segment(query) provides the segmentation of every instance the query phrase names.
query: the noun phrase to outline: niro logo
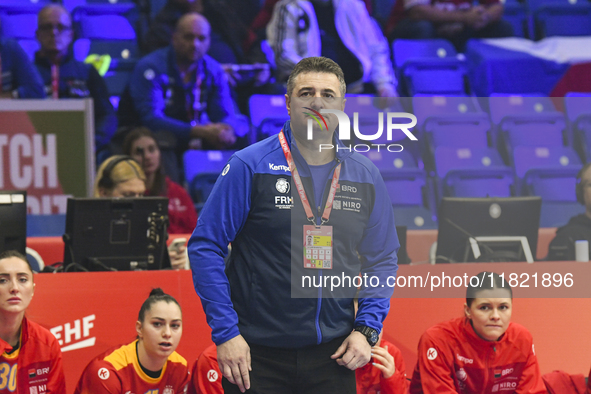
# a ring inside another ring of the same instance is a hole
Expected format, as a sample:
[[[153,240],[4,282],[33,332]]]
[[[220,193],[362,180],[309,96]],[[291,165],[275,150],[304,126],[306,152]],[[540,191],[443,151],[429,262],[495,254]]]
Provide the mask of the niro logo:
[[[69,323],[51,328],[50,331],[57,339],[63,353],[64,352],[94,346],[96,341],[96,337],[90,337],[90,331],[94,326],[93,322],[95,319],[95,315],[93,314],[74,321],[73,325]]]

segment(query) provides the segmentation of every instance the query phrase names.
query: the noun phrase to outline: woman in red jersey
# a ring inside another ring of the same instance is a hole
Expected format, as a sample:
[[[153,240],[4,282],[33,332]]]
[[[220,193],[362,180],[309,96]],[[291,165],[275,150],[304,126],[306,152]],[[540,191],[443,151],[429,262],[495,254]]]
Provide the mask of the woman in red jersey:
[[[123,345],[109,350],[92,360],[84,371],[75,390],[75,394],[122,394],[127,393],[142,394],[146,393],[179,394],[186,391],[189,380],[189,373],[186,360],[175,351],[181,338],[182,332],[182,319],[181,308],[175,299],[158,288],[153,290],[141,307],[136,325],[137,339],[129,344]]]
[[[25,312],[32,299],[34,292],[33,272],[25,256],[15,251],[7,251],[0,254],[0,393],[23,393],[27,394],[40,392],[65,394],[65,381],[62,365],[62,354],[57,340],[48,330],[29,320],[25,316]]]
[[[531,334],[526,328],[518,324],[510,322],[512,311],[512,291],[507,282],[496,273],[483,272],[471,278],[468,288],[464,308],[465,316],[436,325],[427,330],[420,339],[418,350],[418,359],[411,382],[410,394],[438,394],[445,393],[474,394],[502,393],[507,394],[547,394],[541,377]]]

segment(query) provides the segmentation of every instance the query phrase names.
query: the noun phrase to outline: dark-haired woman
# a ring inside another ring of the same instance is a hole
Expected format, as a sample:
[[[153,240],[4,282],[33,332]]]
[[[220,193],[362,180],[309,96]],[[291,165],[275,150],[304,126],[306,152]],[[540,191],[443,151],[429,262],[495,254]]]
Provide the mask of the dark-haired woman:
[[[431,327],[421,337],[418,348],[418,360],[413,375],[410,390],[411,394],[459,393],[464,394],[514,393],[525,394],[546,394],[546,389],[541,377],[531,334],[526,328],[518,324],[510,322],[512,311],[512,290],[504,279],[495,273],[483,272],[469,282],[464,309],[464,317],[454,319]]]
[[[46,329],[26,318],[25,312],[31,301],[34,293],[33,271],[25,256],[15,251],[7,251],[0,254],[0,393],[32,393],[40,386],[46,386],[46,394],[65,393],[65,380],[62,365],[62,354],[56,338]]]
[[[174,234],[191,234],[195,228],[197,221],[197,216],[192,199],[184,188],[180,185],[172,181],[169,177],[165,175],[161,162],[161,152],[154,136],[150,130],[144,127],[140,127],[133,130],[127,135],[123,143],[123,149],[125,154],[134,158],[142,167],[146,177],[146,196],[157,196],[168,197],[169,201],[168,213],[170,222],[169,227],[169,233]]]
[[[189,374],[186,360],[175,351],[181,338],[182,332],[182,315],[180,305],[173,297],[165,293],[160,289],[154,289],[141,307],[136,325],[137,339],[131,343],[111,349],[92,360],[83,373],[75,390],[75,394],[99,394],[106,393],[115,394],[134,393],[139,394],[148,393],[184,393],[189,381]]]

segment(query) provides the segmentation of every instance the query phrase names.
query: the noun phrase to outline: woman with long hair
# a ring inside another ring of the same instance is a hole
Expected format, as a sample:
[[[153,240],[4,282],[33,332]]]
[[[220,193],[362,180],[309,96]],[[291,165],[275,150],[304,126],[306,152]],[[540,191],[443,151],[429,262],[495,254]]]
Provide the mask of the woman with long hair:
[[[161,161],[161,152],[153,133],[148,129],[144,127],[140,127],[133,130],[127,135],[123,143],[123,149],[125,154],[131,156],[140,164],[146,176],[146,190],[145,195],[150,196],[161,196],[169,198],[169,207],[168,211],[170,223],[169,228],[169,233],[174,234],[189,234],[193,232],[197,222],[197,216],[192,199],[182,186],[172,181],[165,173]]]

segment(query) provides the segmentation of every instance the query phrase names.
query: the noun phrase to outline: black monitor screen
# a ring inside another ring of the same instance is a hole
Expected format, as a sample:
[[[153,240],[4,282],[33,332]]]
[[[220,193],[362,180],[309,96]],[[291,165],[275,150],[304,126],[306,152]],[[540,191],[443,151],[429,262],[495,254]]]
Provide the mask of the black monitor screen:
[[[469,237],[494,236],[526,236],[534,259],[536,252],[540,217],[541,203],[541,197],[513,197],[509,198],[442,198],[438,219],[439,225],[437,243],[436,263],[476,261],[469,246]],[[508,243],[485,243],[481,244],[482,255],[479,261],[503,261],[503,254],[499,253],[493,258],[493,251],[506,248],[507,256],[504,261],[515,261],[511,257],[511,248],[515,248],[515,241],[510,247]],[[522,253],[518,251],[516,257],[522,260]]]
[[[16,250],[24,255],[26,252],[26,216],[27,212],[26,203],[26,191],[0,191],[0,252],[11,250]]]
[[[69,198],[67,206],[64,258],[64,266],[67,271],[74,271],[84,269],[92,271],[103,270],[146,270],[168,268],[170,264],[166,250],[166,244],[168,217],[168,199],[161,197],[145,197],[141,198]]]

